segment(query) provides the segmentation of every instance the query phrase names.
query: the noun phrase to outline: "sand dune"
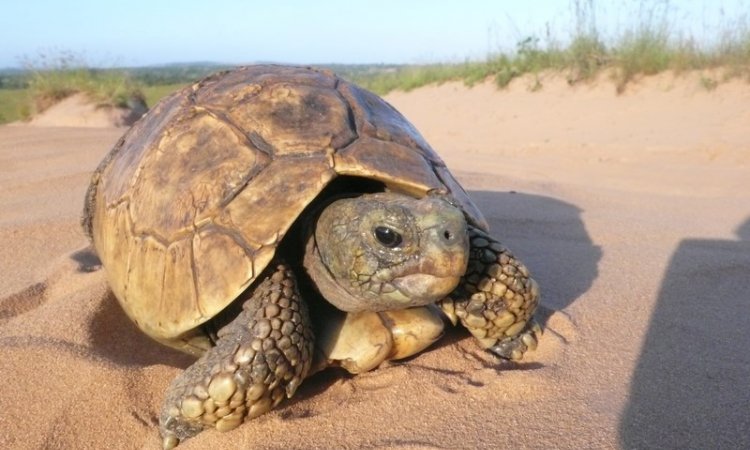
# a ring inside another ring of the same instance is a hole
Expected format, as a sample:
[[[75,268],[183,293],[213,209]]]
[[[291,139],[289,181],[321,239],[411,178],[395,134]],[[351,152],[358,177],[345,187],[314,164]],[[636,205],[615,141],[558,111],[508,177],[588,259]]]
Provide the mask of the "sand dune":
[[[143,100],[136,98],[131,99],[132,107],[123,107],[107,105],[101,105],[87,97],[85,94],[79,93],[66,98],[31,119],[26,125],[44,127],[87,127],[96,128],[130,126],[148,110]]]
[[[502,363],[482,351],[464,331],[453,330],[432,349],[416,357],[355,377],[328,370],[306,381],[293,399],[274,411],[229,433],[205,432],[178,448],[632,448],[750,448],[750,326],[750,86],[742,82],[727,83],[708,93],[693,76],[647,78],[618,97],[607,80],[570,88],[561,78],[547,76],[540,92],[529,92],[529,79],[518,80],[503,92],[488,84],[468,89],[456,82],[386,97],[419,128],[482,208],[493,230],[529,266],[542,288],[546,331],[539,348],[520,364]],[[0,126],[0,374],[5,387],[0,395],[0,448],[159,448],[156,419],[165,386],[192,360],[149,340],[130,324],[107,288],[103,273],[77,225],[89,174],[125,129],[111,128]]]

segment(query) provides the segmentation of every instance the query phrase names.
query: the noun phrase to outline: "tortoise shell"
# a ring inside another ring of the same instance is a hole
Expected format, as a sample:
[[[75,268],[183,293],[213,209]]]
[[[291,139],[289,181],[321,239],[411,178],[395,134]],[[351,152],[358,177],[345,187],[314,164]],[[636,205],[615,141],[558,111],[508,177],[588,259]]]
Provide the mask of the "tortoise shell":
[[[278,245],[299,215],[340,174],[380,181],[389,190],[419,197],[436,192],[449,196],[475,226],[487,228],[482,215],[425,140],[403,116],[381,98],[326,71],[307,68],[265,65],[247,67],[215,74],[162,100],[121,138],[95,171],[87,195],[83,224],[105,268],[111,289],[130,318],[146,333],[158,340],[170,342],[214,317],[250,286],[273,258]]]

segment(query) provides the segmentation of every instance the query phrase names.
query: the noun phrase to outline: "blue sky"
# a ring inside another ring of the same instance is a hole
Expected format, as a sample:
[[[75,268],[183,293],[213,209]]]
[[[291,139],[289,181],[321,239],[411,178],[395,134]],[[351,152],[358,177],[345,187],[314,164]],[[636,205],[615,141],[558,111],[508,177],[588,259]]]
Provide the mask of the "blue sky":
[[[325,0],[268,0],[260,1],[218,0],[184,1],[130,0],[118,2],[104,0],[88,1],[3,0],[0,22],[0,67],[19,67],[24,57],[34,58],[42,52],[70,51],[81,56],[92,66],[132,66],[197,61],[244,63],[263,61],[298,63],[421,63],[483,58],[488,52],[513,49],[517,41],[532,34],[543,36],[548,28],[557,40],[564,41],[572,26],[575,0],[534,0],[524,1],[458,0],[454,1],[402,0],[357,1]],[[669,7],[671,24],[678,32],[688,32],[700,39],[710,39],[717,26],[726,26],[750,13],[750,0],[689,0],[668,2],[664,0],[615,0],[594,2],[597,23],[604,35],[613,36],[631,27],[651,10]],[[589,4],[589,0],[578,0],[578,4]]]

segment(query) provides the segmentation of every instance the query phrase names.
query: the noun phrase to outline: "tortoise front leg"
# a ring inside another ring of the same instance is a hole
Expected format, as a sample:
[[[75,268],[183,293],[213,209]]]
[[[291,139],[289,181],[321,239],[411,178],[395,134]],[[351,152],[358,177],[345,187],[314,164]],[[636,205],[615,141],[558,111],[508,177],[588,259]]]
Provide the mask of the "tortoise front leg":
[[[220,431],[229,431],[245,421],[261,415],[275,406],[285,397],[291,397],[308,372],[312,361],[313,337],[306,307],[300,297],[292,271],[286,265],[278,265],[274,272],[255,289],[251,297],[244,302],[242,311],[234,320],[219,331],[217,344],[175,379],[168,389],[160,417],[160,431],[165,449],[171,449],[182,441],[197,434],[204,429],[214,427]]]
[[[532,317],[540,299],[538,285],[529,275],[527,268],[511,254],[509,250],[485,232],[469,226],[470,256],[466,273],[458,287],[450,296],[440,302],[441,308],[454,324],[460,321],[479,341],[483,347],[505,359],[520,360],[526,351],[535,349],[542,330]]]

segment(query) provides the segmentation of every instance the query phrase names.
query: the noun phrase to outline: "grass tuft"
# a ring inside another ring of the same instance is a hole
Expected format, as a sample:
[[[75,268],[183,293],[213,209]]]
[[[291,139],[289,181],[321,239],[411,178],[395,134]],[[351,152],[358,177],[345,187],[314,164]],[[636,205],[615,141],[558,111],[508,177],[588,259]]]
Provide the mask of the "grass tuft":
[[[135,100],[143,100],[142,86],[133,80],[124,70],[106,70],[89,68],[83,59],[70,52],[59,53],[42,53],[34,59],[25,59],[24,66],[28,75],[27,85],[29,102],[28,113],[32,115],[43,111],[66,97],[78,93],[84,93],[94,101],[101,105],[125,107]]]

